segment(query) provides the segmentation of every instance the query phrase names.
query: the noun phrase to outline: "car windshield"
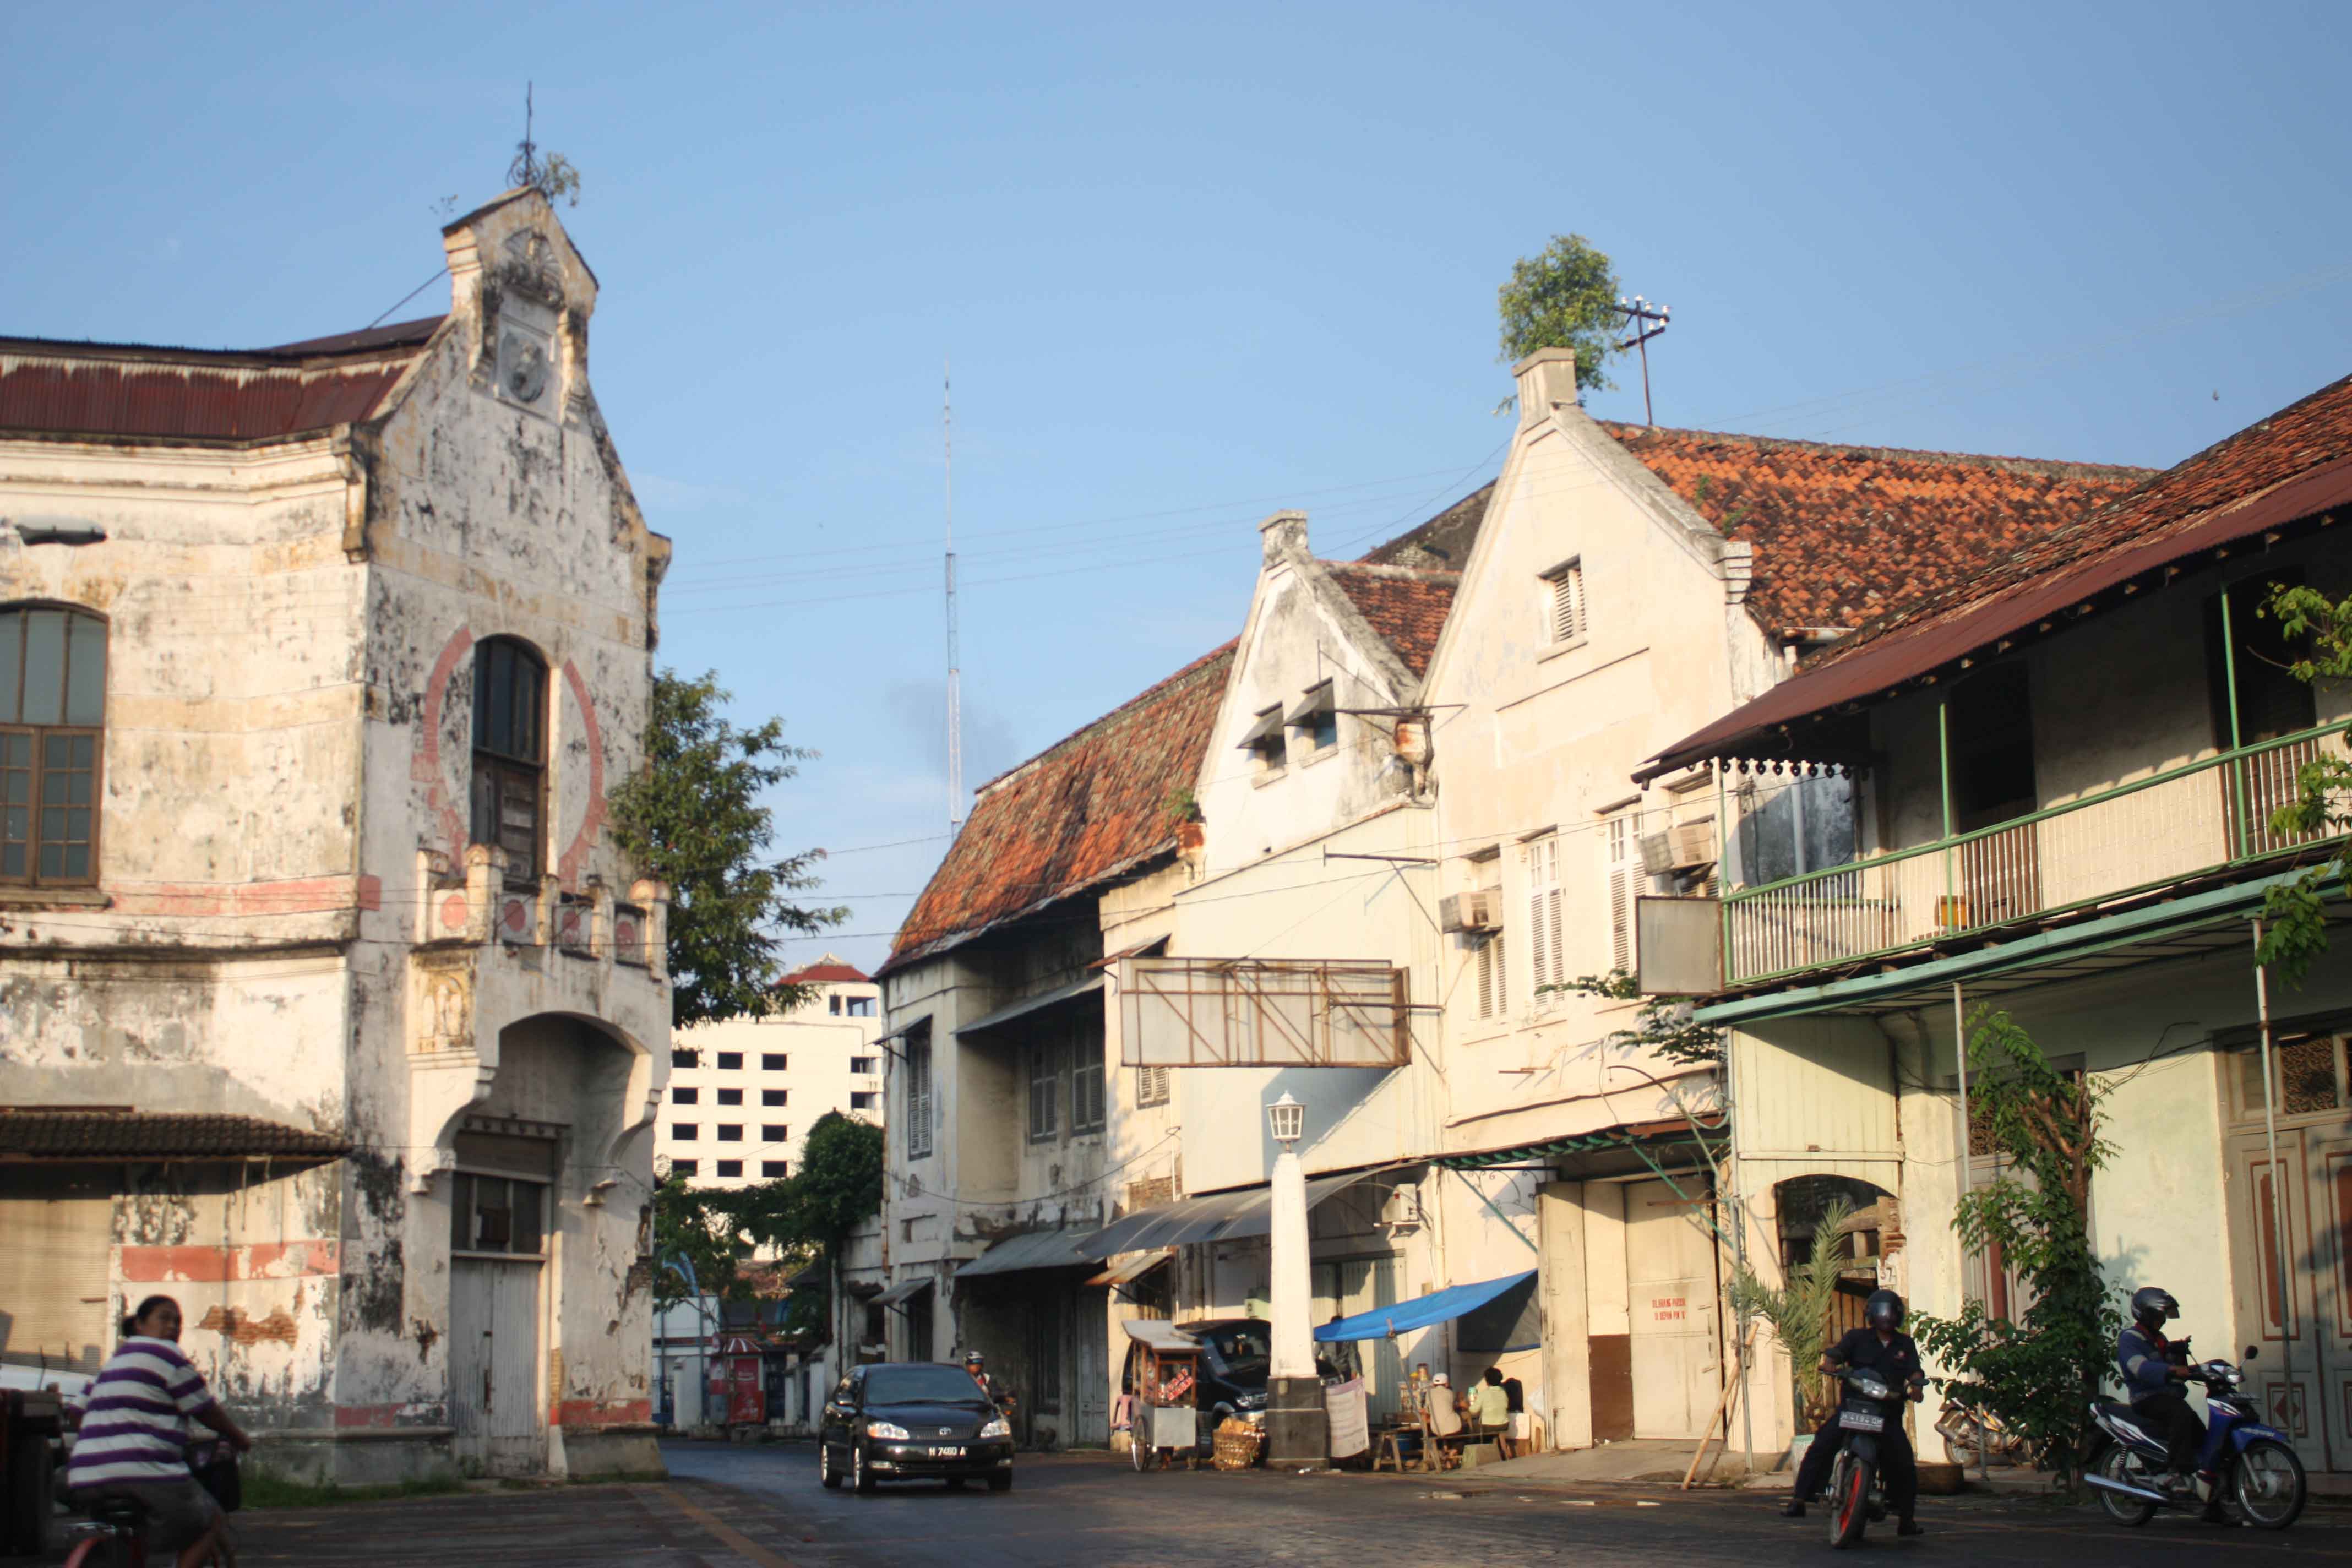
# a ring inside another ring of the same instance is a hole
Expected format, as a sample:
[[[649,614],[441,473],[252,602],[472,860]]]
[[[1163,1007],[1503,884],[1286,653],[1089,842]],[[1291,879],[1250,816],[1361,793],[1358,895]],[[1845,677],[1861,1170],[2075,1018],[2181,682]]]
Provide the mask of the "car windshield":
[[[1202,1335],[1213,1350],[1218,1361],[1229,1370],[1237,1370],[1253,1365],[1264,1365],[1270,1358],[1268,1337],[1264,1331],[1253,1324],[1208,1331]]]
[[[970,1375],[957,1367],[937,1364],[877,1366],[868,1371],[866,1380],[866,1403],[868,1406],[898,1404],[942,1402],[981,1402],[985,1398],[979,1386]]]

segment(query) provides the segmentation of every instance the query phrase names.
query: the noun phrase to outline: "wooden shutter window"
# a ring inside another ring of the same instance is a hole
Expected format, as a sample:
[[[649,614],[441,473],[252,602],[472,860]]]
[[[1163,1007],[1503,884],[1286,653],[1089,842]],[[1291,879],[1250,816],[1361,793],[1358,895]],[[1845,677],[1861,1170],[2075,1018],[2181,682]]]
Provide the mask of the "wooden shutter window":
[[[1572,642],[1583,637],[1586,631],[1586,607],[1580,562],[1570,562],[1548,574],[1549,638],[1554,644]]]

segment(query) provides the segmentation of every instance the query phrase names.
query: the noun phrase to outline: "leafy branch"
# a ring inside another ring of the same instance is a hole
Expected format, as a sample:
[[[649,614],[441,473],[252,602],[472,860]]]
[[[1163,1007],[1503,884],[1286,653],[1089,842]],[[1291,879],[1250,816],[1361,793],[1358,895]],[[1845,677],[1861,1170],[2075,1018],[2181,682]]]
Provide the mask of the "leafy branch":
[[[1745,1262],[1738,1266],[1727,1290],[1731,1305],[1740,1316],[1763,1318],[1790,1359],[1810,1419],[1817,1421],[1828,1404],[1828,1384],[1817,1368],[1829,1345],[1831,1317],[1840,1279],[1853,1247],[1844,1228],[1855,1211],[1850,1200],[1838,1197],[1826,1205],[1814,1225],[1807,1261],[1789,1268],[1782,1287],[1767,1287]]]
[[[2346,839],[2328,856],[2291,880],[2268,889],[2263,915],[2267,922],[2259,960],[2291,984],[2299,985],[2327,944],[2326,907],[2329,887],[2340,888],[2347,875],[2352,839]],[[2315,686],[2352,680],[2352,596],[2338,602],[2308,586],[2275,584],[2259,614],[2276,619],[2286,640],[2305,643],[2307,652],[2286,667],[2294,679]],[[2272,815],[2273,835],[2290,840],[2352,835],[2352,762],[2323,753],[2297,770],[2297,798]]]
[[[1644,1051],[1680,1065],[1720,1065],[1725,1055],[1722,1031],[1696,1023],[1688,999],[1667,996],[1645,996],[1633,975],[1619,968],[1605,975],[1585,975],[1561,984],[1538,984],[1535,994],[1559,994],[1583,995],[1606,1000],[1643,1002],[1631,1027],[1612,1032],[1605,1043],[1628,1051]]]

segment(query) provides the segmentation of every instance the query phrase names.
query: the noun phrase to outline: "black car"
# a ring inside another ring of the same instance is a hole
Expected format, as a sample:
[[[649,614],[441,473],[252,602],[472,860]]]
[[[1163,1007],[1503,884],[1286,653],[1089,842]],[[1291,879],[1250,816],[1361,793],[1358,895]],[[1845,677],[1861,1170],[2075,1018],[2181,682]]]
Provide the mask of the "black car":
[[[837,1489],[846,1478],[856,1491],[866,1494],[881,1480],[943,1479],[953,1489],[972,1479],[984,1479],[992,1491],[1006,1491],[1012,1487],[1014,1444],[1010,1426],[972,1377],[957,1366],[931,1363],[892,1363],[856,1367],[843,1380],[824,1409],[819,1440],[821,1483]]]

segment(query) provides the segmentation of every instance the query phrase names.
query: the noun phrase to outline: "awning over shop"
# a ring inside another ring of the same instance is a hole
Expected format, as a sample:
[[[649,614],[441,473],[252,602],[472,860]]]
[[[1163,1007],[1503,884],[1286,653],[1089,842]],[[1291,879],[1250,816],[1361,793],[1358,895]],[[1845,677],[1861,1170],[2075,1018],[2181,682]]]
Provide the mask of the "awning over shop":
[[[961,1267],[955,1277],[960,1281],[980,1276],[1040,1269],[1085,1267],[1097,1259],[1077,1245],[1092,1234],[1093,1226],[1080,1226],[1032,1232],[1005,1238],[993,1244],[982,1257]]]
[[[1085,1283],[1090,1287],[1116,1287],[1129,1284],[1170,1262],[1173,1257],[1173,1249],[1162,1248],[1136,1254],[1123,1262],[1105,1269],[1090,1278]]]
[[[1696,1126],[1688,1118],[1675,1118],[1608,1129],[1598,1132],[1514,1145],[1497,1149],[1439,1156],[1433,1163],[1444,1168],[1459,1171],[1537,1163],[1615,1149],[1632,1148],[1659,1140],[1710,1142],[1719,1140],[1724,1131],[1722,1124]]]
[[[894,1284],[874,1298],[868,1305],[891,1306],[933,1288],[934,1281],[929,1276],[920,1276]]]
[[[1102,989],[1106,982],[1104,974],[1097,973],[1087,978],[1024,997],[990,1013],[976,1021],[960,1026],[955,1032],[961,1036],[995,1028],[1043,1009],[1070,1001]]]
[[[1318,1342],[1348,1342],[1385,1338],[1459,1319],[1495,1301],[1516,1288],[1528,1285],[1537,1277],[1534,1269],[1477,1283],[1449,1287],[1410,1301],[1381,1307],[1318,1326],[1313,1336]]]
[[[1126,1252],[1265,1236],[1270,1228],[1270,1195],[1268,1186],[1261,1184],[1138,1211],[1081,1239],[1080,1251],[1090,1261]],[[1307,1203],[1309,1209],[1334,1194],[1365,1180],[1388,1175],[1409,1167],[1394,1165],[1316,1178],[1307,1184]]]

